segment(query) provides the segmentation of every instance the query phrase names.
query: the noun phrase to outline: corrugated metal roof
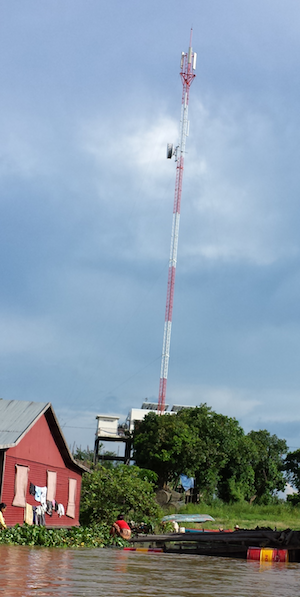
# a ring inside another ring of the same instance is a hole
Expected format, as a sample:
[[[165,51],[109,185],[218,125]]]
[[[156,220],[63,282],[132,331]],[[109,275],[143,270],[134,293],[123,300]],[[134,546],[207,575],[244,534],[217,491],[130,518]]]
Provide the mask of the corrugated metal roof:
[[[13,446],[24,433],[43,412],[48,409],[51,403],[28,402],[30,401],[6,400],[0,399],[0,449],[5,449]]]

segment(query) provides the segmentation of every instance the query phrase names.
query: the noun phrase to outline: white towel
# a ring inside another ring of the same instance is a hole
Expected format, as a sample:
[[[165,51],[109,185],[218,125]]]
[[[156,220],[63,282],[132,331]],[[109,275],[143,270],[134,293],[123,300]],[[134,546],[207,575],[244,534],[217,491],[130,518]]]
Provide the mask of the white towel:
[[[41,505],[45,507],[46,509],[47,492],[47,487],[41,487],[41,500],[40,498]]]
[[[65,516],[65,512],[64,507],[61,503],[58,504],[58,508],[57,512],[59,517],[63,516],[64,514]]]

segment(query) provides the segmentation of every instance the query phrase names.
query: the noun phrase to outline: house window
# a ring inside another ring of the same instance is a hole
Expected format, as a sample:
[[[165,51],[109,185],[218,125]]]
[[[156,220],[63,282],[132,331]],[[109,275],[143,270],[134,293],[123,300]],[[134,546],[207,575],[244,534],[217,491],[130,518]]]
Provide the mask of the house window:
[[[69,490],[68,503],[67,508],[66,515],[72,518],[75,518],[75,506],[76,494],[77,480],[75,479],[69,478]]]
[[[20,465],[15,465],[16,470],[15,475],[15,495],[12,504],[14,506],[21,507],[25,508],[26,504],[26,495],[28,483],[28,477],[29,467],[24,466]]]

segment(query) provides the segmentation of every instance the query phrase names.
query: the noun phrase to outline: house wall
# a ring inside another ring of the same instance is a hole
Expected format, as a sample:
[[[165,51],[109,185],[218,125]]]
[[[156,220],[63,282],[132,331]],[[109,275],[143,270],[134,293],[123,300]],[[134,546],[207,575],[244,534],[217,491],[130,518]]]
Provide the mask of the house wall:
[[[23,525],[24,519],[24,508],[12,506],[14,496],[15,478],[15,464],[29,467],[28,484],[26,498],[27,503],[36,506],[40,505],[29,492],[30,482],[37,486],[45,487],[47,483],[47,470],[57,471],[56,502],[63,504],[66,512],[68,501],[69,478],[77,479],[75,519],[65,516],[59,517],[55,511],[52,516],[45,515],[46,526],[50,527],[75,526],[79,524],[79,516],[81,481],[81,474],[65,466],[63,459],[54,440],[44,414],[27,433],[17,446],[8,449],[6,453],[1,500],[7,504],[7,508],[5,512],[5,521],[8,526],[12,526],[18,523]]]
[[[1,499],[2,485],[3,474],[4,466],[4,458],[5,456],[3,451],[0,451],[0,497]]]

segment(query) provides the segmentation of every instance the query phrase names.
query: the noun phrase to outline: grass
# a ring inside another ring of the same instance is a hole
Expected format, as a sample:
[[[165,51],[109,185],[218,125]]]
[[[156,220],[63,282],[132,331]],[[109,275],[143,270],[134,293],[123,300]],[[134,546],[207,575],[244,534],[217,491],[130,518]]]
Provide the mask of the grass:
[[[217,529],[221,527],[224,529],[234,529],[235,525],[245,529],[255,529],[257,526],[262,527],[269,527],[272,529],[283,530],[289,528],[295,530],[300,530],[300,508],[296,507],[284,502],[270,505],[264,505],[250,504],[246,502],[239,502],[232,504],[225,504],[217,500],[209,504],[202,503],[198,504],[188,504],[181,509],[179,513],[197,514],[195,513],[208,514],[214,518],[216,522],[208,522],[201,524],[187,525],[194,528]]]

